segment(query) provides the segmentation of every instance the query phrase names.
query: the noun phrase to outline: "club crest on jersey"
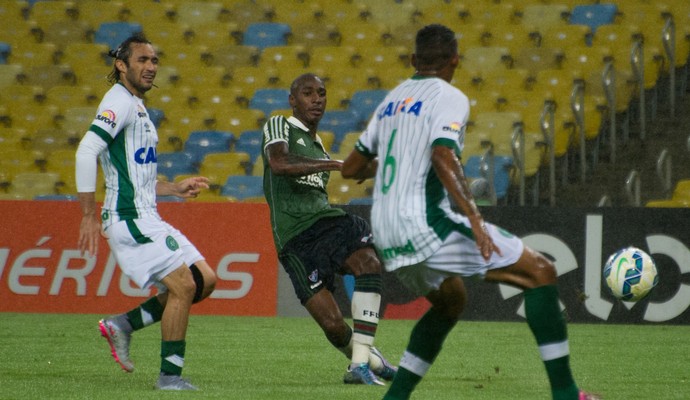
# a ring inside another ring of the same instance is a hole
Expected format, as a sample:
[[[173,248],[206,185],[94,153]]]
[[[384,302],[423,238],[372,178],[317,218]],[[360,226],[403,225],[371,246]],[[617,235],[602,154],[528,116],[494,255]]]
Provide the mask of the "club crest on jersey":
[[[146,110],[142,107],[139,105],[137,105],[138,113],[138,117],[143,118],[147,116]]]
[[[135,151],[134,156],[135,162],[139,164],[143,164],[156,163],[157,159],[156,151],[155,147],[149,147],[147,148],[141,148]]]
[[[115,119],[116,121],[116,116],[114,112],[110,110],[106,110],[97,115],[96,119],[105,123],[111,126],[111,128],[115,128],[116,126]]]
[[[389,102],[386,106],[377,116],[379,120],[383,119],[385,117],[391,117],[401,113],[412,114],[416,116],[419,116],[421,109],[423,105],[423,101],[416,101],[412,98],[407,98],[402,100],[394,101]]]

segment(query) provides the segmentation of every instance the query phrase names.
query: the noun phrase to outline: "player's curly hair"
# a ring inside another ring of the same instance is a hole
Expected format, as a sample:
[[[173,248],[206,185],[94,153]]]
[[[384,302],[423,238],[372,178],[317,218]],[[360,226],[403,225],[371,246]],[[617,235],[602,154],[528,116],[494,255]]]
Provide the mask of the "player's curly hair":
[[[454,32],[449,28],[443,25],[437,24],[432,24],[424,27],[417,32],[415,43],[415,51],[418,67],[430,67],[434,69],[439,69],[448,62],[451,58],[457,54],[458,44]]]
[[[129,67],[129,59],[132,53],[131,45],[134,43],[147,44],[151,44],[151,43],[142,32],[138,32],[124,40],[115,50],[110,50],[107,54],[115,60],[122,60]],[[114,84],[120,82],[120,73],[114,62],[112,71],[108,74],[107,79],[110,84]]]

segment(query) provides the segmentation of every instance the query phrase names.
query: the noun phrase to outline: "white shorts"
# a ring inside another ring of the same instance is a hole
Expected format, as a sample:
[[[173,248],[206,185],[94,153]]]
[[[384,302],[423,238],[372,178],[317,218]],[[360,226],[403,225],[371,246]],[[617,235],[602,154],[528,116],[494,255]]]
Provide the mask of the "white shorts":
[[[165,291],[165,287],[159,282],[166,276],[183,265],[190,266],[204,258],[192,243],[179,231],[166,222],[154,217],[145,217],[140,219],[119,221],[107,228],[106,233],[110,247],[121,270],[141,288],[147,288],[154,284],[158,287],[159,291]]]
[[[477,248],[475,240],[456,231],[450,234],[435,253],[423,262],[405,267],[398,268],[395,272],[402,283],[416,294],[422,296],[432,291],[437,290],[445,279],[452,276],[483,278],[488,270],[506,267],[516,263],[524,250],[524,245],[521,239],[502,229],[486,222],[487,229],[495,245],[501,250],[501,256],[494,252],[488,261],[484,259]]]

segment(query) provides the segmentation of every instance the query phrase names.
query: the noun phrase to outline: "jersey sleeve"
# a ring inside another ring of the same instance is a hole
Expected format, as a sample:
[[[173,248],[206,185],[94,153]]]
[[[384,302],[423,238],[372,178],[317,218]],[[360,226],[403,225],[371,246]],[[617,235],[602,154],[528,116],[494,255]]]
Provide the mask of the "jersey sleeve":
[[[89,131],[94,133],[109,145],[117,135],[121,131],[129,124],[133,122],[134,117],[131,100],[122,96],[118,92],[111,89],[104,97],[97,110],[97,114],[89,127]]]
[[[377,150],[378,140],[377,131],[377,113],[374,114],[368,123],[367,127],[363,133],[360,136],[355,146],[355,150],[361,154],[368,158],[373,158],[377,156]]]
[[[269,119],[264,126],[263,132],[264,136],[263,151],[265,152],[266,147],[271,144],[282,141],[283,142],[289,142],[289,134],[290,128],[286,118],[282,116],[274,116]]]
[[[464,141],[466,126],[469,116],[469,102],[466,96],[461,92],[456,90],[445,92],[441,100],[437,104],[431,118],[430,124],[431,128],[431,134],[430,138],[432,146],[440,145],[453,148],[457,155],[459,156],[464,146]]]

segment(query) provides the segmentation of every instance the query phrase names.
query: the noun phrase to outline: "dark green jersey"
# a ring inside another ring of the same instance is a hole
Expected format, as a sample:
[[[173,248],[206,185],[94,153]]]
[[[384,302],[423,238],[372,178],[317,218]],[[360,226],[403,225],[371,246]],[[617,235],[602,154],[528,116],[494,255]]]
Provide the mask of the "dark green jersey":
[[[264,165],[264,179],[263,183],[264,191],[271,213],[271,223],[276,247],[279,253],[285,244],[292,238],[311,226],[318,220],[324,217],[344,215],[344,210],[330,206],[326,190],[330,172],[326,171],[303,176],[279,176],[272,173],[267,161],[265,150],[267,145],[281,141],[288,143],[290,153],[315,159],[325,159],[329,158],[319,138],[313,139],[304,125],[294,117],[286,118],[282,116],[274,116],[264,125],[263,132],[262,154]]]

